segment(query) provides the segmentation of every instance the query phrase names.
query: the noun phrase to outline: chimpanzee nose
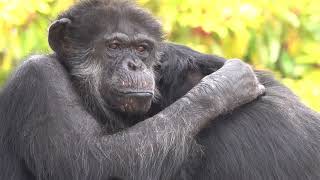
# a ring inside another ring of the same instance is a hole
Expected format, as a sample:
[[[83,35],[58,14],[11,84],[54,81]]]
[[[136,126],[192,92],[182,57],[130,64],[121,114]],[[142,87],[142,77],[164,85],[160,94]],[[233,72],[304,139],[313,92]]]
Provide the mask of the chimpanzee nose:
[[[142,68],[142,64],[140,62],[136,62],[132,60],[129,60],[127,65],[128,65],[129,70],[138,71],[136,70],[141,70]]]

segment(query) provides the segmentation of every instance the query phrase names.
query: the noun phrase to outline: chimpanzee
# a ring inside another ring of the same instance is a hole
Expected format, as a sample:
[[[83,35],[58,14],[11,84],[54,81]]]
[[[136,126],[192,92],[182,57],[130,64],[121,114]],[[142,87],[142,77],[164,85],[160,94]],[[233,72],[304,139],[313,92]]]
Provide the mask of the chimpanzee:
[[[184,163],[183,167],[174,179],[193,179],[210,180],[214,179],[237,180],[269,180],[273,179],[280,180],[299,180],[303,179],[314,180],[320,179],[320,115],[302,104],[296,96],[287,88],[273,78],[268,72],[256,71],[257,76],[260,82],[265,86],[266,90],[265,94],[254,101],[242,106],[227,114],[222,115],[217,118],[197,135],[196,140],[202,149],[198,156],[191,154],[189,161]],[[159,75],[157,82],[159,91],[162,96],[159,100],[152,105],[149,113],[150,117],[177,100],[186,93],[199,82],[202,77],[215,71],[223,65],[224,59],[216,56],[202,54],[180,45],[167,43],[163,48],[163,55],[156,69]],[[227,79],[222,77],[217,81],[222,84]],[[238,92],[244,90],[238,88]],[[228,98],[233,93],[229,93]]]
[[[178,100],[151,118],[143,119],[156,96],[157,90],[156,82],[165,76],[158,73],[163,65],[159,60],[166,43],[163,43],[161,27],[151,15],[129,2],[112,0],[86,0],[78,3],[59,16],[49,29],[49,43],[55,54],[33,56],[23,63],[14,74],[0,94],[0,180],[53,180],[146,179],[173,179],[190,166],[189,157],[197,157],[201,161],[202,147],[196,141],[195,137],[211,120],[257,98],[264,91],[250,67],[238,60],[228,61],[217,71],[203,78],[200,83]],[[162,97],[158,96],[159,103]]]

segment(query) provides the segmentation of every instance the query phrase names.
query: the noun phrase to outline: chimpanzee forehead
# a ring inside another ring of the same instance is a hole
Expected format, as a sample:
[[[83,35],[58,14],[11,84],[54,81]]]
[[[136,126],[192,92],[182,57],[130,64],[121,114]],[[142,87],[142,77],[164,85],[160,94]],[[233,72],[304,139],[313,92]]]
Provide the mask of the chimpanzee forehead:
[[[81,19],[81,24],[89,24],[83,27],[91,29],[89,32],[102,33],[102,34],[119,32],[127,35],[131,37],[137,34],[145,34],[149,36],[156,36],[153,38],[158,39],[161,34],[161,26],[151,17],[146,16],[144,17],[139,16],[140,14],[135,13],[135,12],[109,8],[103,8],[99,9],[95,9],[95,11],[85,14]]]
[[[136,36],[140,34],[144,34],[144,35],[152,37],[151,32],[147,31],[149,30],[141,24],[137,22],[133,22],[127,19],[123,18],[121,20],[120,18],[117,24],[116,23],[114,28],[112,28],[111,33],[119,32],[120,33],[125,34],[131,38]]]
[[[70,30],[69,36],[75,39],[80,40],[84,42],[88,42],[98,37],[103,37],[107,34],[111,34],[117,32],[125,34],[131,37],[135,36],[137,34],[144,34],[157,41],[161,41],[163,36],[162,35],[161,25],[154,19],[152,15],[143,10],[136,7],[130,6],[123,7],[119,8],[118,6],[81,6],[69,10],[58,18],[68,18],[72,20],[72,24]]]

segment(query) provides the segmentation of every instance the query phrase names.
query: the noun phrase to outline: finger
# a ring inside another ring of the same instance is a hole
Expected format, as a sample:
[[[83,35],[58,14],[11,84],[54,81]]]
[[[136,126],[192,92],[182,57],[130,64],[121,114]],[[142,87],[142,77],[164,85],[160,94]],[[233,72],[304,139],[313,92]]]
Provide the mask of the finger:
[[[259,95],[261,95],[265,94],[266,90],[265,86],[264,86],[261,84],[259,84],[258,87],[258,91]]]

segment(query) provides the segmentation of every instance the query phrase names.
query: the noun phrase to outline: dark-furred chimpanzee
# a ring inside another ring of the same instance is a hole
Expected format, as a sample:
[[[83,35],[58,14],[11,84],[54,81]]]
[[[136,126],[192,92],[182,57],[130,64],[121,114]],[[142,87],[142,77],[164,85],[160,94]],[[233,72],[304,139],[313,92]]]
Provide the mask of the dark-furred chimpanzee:
[[[222,180],[320,180],[320,115],[302,104],[296,96],[287,88],[278,82],[269,74],[265,72],[257,71],[256,73],[260,82],[266,87],[266,93],[258,99],[235,110],[228,114],[220,116],[212,123],[199,133],[196,139],[199,144],[202,148],[201,158],[192,154],[188,161],[174,179],[193,179],[210,180],[215,179]],[[224,59],[219,57],[199,53],[183,46],[172,44],[165,44],[160,64],[157,69],[159,75],[157,83],[162,96],[157,103],[153,104],[149,114],[156,114],[160,110],[166,107],[178,99],[199,82],[202,77],[215,71],[223,65]],[[222,84],[226,79],[222,77],[218,81]],[[239,92],[244,89],[238,89]]]
[[[158,63],[162,46],[161,26],[147,13],[129,2],[112,0],[87,0],[79,3],[59,16],[49,29],[49,43],[55,54],[34,56],[22,64],[0,94],[0,180],[80,180],[135,179],[139,180],[150,179],[173,179],[188,163],[189,158],[201,155],[201,148],[194,139],[198,132],[203,129],[208,122],[217,116],[253,100],[264,91],[250,67],[239,61],[230,61],[216,72],[207,76],[187,94],[156,115],[143,121],[143,116],[149,109],[156,92],[156,82],[160,76],[154,74],[154,66]]]

